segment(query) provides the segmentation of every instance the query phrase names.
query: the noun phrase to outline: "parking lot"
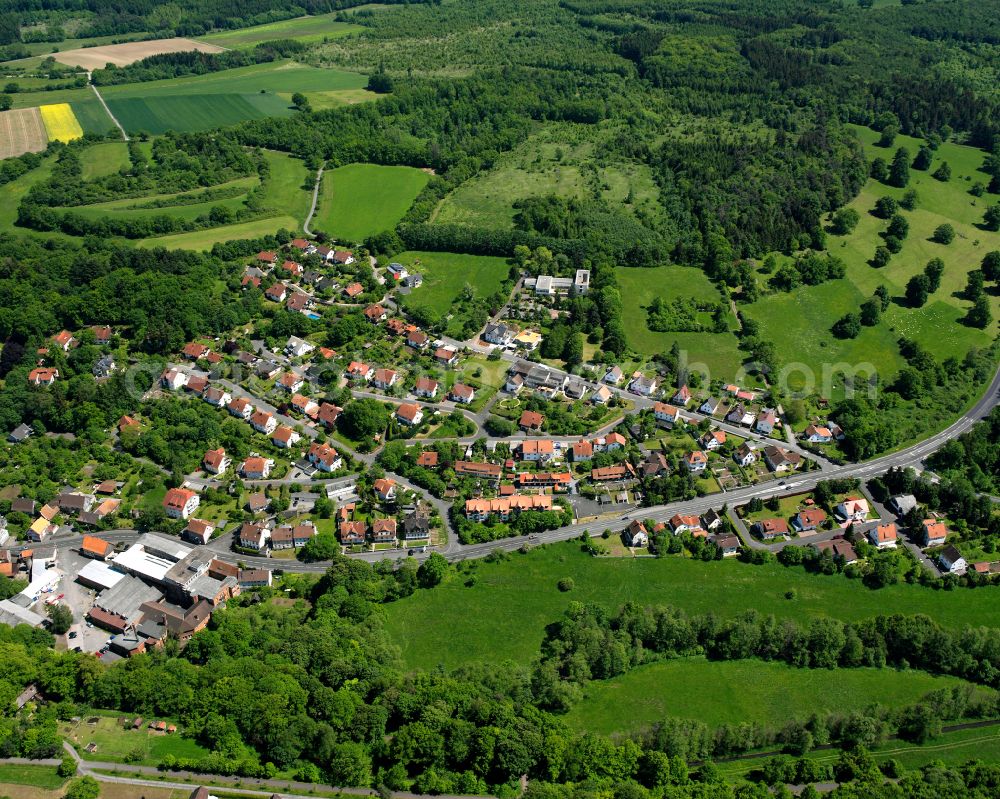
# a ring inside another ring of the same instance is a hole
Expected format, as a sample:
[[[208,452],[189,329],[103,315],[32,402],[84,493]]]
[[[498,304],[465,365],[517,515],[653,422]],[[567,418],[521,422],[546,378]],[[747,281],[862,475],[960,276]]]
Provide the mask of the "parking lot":
[[[59,585],[58,593],[64,594],[62,602],[69,606],[73,613],[74,622],[65,639],[66,646],[71,649],[78,646],[85,652],[97,652],[106,644],[111,634],[99,628],[87,626],[86,616],[93,604],[97,592],[80,584],[75,580],[75,576],[89,561],[75,550],[65,549],[60,550],[58,568],[62,576]],[[68,638],[73,633],[77,634],[75,638]]]

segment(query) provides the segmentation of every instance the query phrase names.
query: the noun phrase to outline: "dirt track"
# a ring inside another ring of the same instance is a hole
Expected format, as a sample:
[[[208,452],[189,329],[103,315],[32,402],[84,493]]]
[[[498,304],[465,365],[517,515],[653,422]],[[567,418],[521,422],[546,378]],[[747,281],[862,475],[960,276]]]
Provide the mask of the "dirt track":
[[[40,152],[46,148],[48,140],[47,134],[38,107],[0,112],[0,159],[12,157],[28,152]]]
[[[79,66],[89,71],[104,68],[107,63],[112,63],[118,66],[124,66],[153,55],[176,52],[197,51],[208,53],[222,52],[225,48],[184,38],[169,38],[149,41],[143,41],[76,49],[53,54],[54,58],[61,63],[71,66]]]

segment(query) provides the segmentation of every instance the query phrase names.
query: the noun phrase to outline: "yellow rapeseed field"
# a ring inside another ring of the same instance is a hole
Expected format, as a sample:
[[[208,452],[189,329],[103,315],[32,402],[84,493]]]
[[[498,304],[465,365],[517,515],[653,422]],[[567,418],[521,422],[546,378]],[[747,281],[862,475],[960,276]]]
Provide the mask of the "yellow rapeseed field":
[[[50,141],[59,141],[68,142],[83,136],[83,131],[72,109],[68,103],[59,103],[40,106],[40,112]]]

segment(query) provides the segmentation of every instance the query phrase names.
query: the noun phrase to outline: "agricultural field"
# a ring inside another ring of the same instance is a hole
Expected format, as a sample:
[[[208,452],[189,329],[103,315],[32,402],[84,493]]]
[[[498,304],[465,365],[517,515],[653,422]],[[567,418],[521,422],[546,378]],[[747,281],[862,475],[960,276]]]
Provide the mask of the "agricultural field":
[[[509,154],[502,156],[493,169],[462,184],[440,202],[432,217],[434,222],[510,229],[516,212],[512,204],[520,199],[551,194],[574,198],[599,197],[615,204],[622,204],[631,194],[631,209],[658,207],[657,189],[648,166],[628,163],[605,164],[595,163],[597,142],[610,131],[595,134],[591,126],[564,124],[546,126]]]
[[[692,267],[665,266],[650,269],[621,267],[615,271],[624,307],[624,323],[629,346],[643,356],[652,356],[669,351],[675,341],[687,352],[689,364],[701,363],[707,366],[713,378],[734,379],[744,357],[738,349],[735,333],[689,332],[656,332],[648,328],[646,307],[658,296],[668,301],[676,297],[681,297],[716,303],[723,302],[721,294],[700,269]],[[736,327],[734,318],[731,322],[731,330]]]
[[[844,260],[847,270],[845,279],[766,296],[745,309],[745,313],[760,324],[763,335],[775,343],[783,363],[796,362],[812,366],[825,363],[872,364],[884,378],[891,377],[904,364],[895,341],[902,335],[917,341],[938,359],[962,355],[971,348],[988,346],[997,332],[997,323],[983,331],[961,323],[971,305],[962,295],[969,271],[978,268],[986,252],[1000,248],[1000,234],[979,228],[984,210],[994,200],[988,195],[978,199],[968,192],[975,182],[988,182],[988,176],[980,170],[984,155],[980,150],[947,142],[939,148],[927,173],[911,169],[908,189],[889,187],[871,179],[851,205],[861,217],[858,225],[849,236],[828,236],[828,251]],[[888,223],[870,214],[878,198],[887,195],[899,200],[910,187],[919,194],[916,210],[901,212],[911,226],[908,237],[886,267],[876,269],[868,263]],[[894,300],[878,325],[864,328],[856,339],[839,340],[829,330],[842,315],[855,310],[883,283]],[[907,307],[904,296],[906,282],[936,256],[943,259],[946,267],[939,290],[919,309]],[[922,142],[900,135],[891,149],[876,147],[877,132],[857,127],[869,159],[880,156],[890,161],[897,147],[906,147],[913,157]],[[935,227],[946,222],[954,226],[956,238],[949,246],[930,241]],[[945,160],[953,170],[951,180],[942,183],[930,175]],[[793,373],[788,384],[793,389],[806,388],[804,377]],[[1000,300],[994,299],[994,319],[1000,314]],[[836,397],[843,386],[835,385],[831,394]]]
[[[559,618],[571,601],[594,602],[614,611],[625,601],[676,606],[690,612],[734,615],[752,607],[780,618],[802,620],[818,616],[855,620],[883,613],[924,613],[950,628],[1000,624],[1000,599],[993,592],[967,591],[941,592],[911,584],[899,584],[873,591],[840,575],[817,575],[775,564],[756,566],[730,560],[705,562],[678,557],[655,559],[594,558],[583,553],[576,541],[544,547],[499,564],[479,563],[475,585],[466,588],[464,576],[452,573],[444,584],[385,606],[388,633],[400,648],[405,665],[412,669],[455,668],[470,662],[511,660],[526,665],[537,656],[546,625]],[[559,592],[556,582],[570,576],[576,585],[570,593]],[[793,590],[793,600],[784,596]]]
[[[39,108],[40,114],[50,141],[69,142],[83,137],[84,132],[71,107],[67,102],[58,104],[44,105]]]
[[[218,73],[115,86],[103,87],[102,93],[112,112],[129,132],[163,133],[168,130],[195,131],[230,125],[246,120],[292,115],[291,96],[296,92],[330,98],[342,92],[355,93],[366,85],[366,77],[359,74],[306,66],[287,61],[238,68]]]
[[[45,149],[48,143],[48,136],[38,108],[25,108],[0,112],[0,159],[17,156],[27,152],[39,152]]]
[[[365,164],[350,164],[324,172],[319,203],[313,227],[343,241],[360,242],[372,235],[391,229],[400,221],[416,197],[427,183],[430,176],[426,172],[412,167]]]
[[[26,43],[22,45],[32,56],[8,62],[19,67],[29,67],[36,66],[45,58],[53,55],[57,52],[108,45],[125,40],[138,40],[149,34],[145,32],[134,32],[130,33],[87,38],[68,38],[60,42],[36,42]]]
[[[56,61],[66,65],[91,70],[103,68],[109,63],[119,66],[124,66],[154,55],[177,52],[199,51],[209,53],[221,52],[223,48],[219,46],[182,38],[164,39],[84,47],[78,49],[64,50],[53,55]]]
[[[606,734],[636,732],[669,716],[701,721],[711,727],[751,720],[770,727],[780,727],[790,719],[807,717],[810,713],[861,710],[875,699],[884,706],[895,707],[914,703],[931,691],[969,684],[955,678],[939,677],[918,671],[896,671],[889,669],[798,669],[782,663],[753,660],[712,662],[699,657],[655,662],[609,680],[588,682],[583,697],[564,718],[575,730]]]
[[[364,30],[363,26],[336,21],[334,13],[325,15],[307,16],[236,30],[221,31],[198,37],[197,41],[231,49],[250,48],[261,42],[278,39],[293,39],[304,42],[320,42],[340,38]]]
[[[435,252],[408,251],[395,256],[393,260],[407,266],[409,272],[422,274],[423,284],[409,295],[400,298],[404,305],[412,308],[423,307],[430,308],[443,317],[450,313],[457,299],[466,285],[471,286],[477,297],[485,297],[497,291],[508,275],[510,267],[505,258],[486,256],[474,256]]]

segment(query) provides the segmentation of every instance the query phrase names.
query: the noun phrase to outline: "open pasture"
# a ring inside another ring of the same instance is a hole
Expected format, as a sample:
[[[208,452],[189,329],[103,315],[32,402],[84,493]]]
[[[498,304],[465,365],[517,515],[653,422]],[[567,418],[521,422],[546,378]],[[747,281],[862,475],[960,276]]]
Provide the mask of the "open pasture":
[[[45,149],[48,143],[48,136],[38,107],[0,112],[0,159],[9,158],[29,152],[39,152]]]
[[[401,651],[404,664],[411,669],[456,668],[466,663],[514,661],[526,665],[537,657],[546,625],[558,619],[572,601],[595,602],[615,612],[625,601],[676,606],[692,613],[713,612],[725,617],[739,614],[749,608],[802,622],[817,616],[854,620],[886,613],[924,613],[950,629],[981,625],[1000,626],[1000,596],[980,591],[945,592],[903,583],[874,591],[841,575],[819,575],[774,564],[755,566],[731,560],[707,562],[678,557],[653,559],[594,558],[581,552],[578,541],[544,547],[497,564],[478,562],[476,584],[466,587],[466,576],[452,572],[442,585],[386,605],[387,631]],[[573,592],[560,593],[556,583],[566,576],[575,581]],[[788,591],[795,592],[792,600],[784,598]]]
[[[62,51],[53,55],[58,62],[71,66],[77,66],[89,70],[104,68],[109,63],[118,66],[124,66],[154,55],[177,52],[199,51],[209,53],[221,52],[224,48],[215,45],[184,38],[169,38],[163,39],[96,46]]]
[[[393,228],[402,218],[416,197],[430,179],[428,174],[416,168],[401,166],[385,166],[369,164],[350,164],[324,172],[319,205],[314,226],[334,237],[348,242],[360,242],[371,235]]]
[[[198,41],[227,48],[235,49],[250,48],[261,42],[279,39],[293,39],[304,42],[319,42],[343,37],[355,32],[364,30],[363,26],[336,21],[334,13],[325,15],[306,16],[235,30],[218,31],[198,37]]]

